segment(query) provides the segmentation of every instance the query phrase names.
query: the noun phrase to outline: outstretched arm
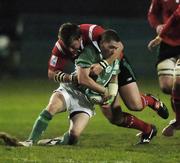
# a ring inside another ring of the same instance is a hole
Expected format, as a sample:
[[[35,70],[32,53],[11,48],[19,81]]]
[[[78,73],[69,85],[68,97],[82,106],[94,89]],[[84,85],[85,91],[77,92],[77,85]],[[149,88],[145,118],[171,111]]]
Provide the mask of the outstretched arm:
[[[77,83],[77,76],[72,74],[64,73],[64,72],[59,70],[57,71],[53,71],[49,69],[48,70],[48,78],[55,81],[55,82],[60,83]]]

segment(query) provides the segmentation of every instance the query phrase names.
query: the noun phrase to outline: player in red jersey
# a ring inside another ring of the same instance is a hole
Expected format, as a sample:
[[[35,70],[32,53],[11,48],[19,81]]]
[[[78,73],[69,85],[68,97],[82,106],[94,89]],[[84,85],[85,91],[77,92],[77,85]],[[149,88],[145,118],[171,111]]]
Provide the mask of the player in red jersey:
[[[165,93],[171,95],[171,99],[172,107],[174,111],[176,116],[175,120],[170,121],[169,125],[163,129],[163,135],[168,136],[173,136],[175,130],[180,128],[180,95],[179,76],[179,67],[180,49],[180,45],[179,43],[180,39],[180,35],[179,30],[180,32],[179,19],[179,0],[152,0],[152,3],[149,10],[148,17],[149,22],[151,26],[155,28],[158,35],[158,37],[149,43],[149,48],[158,45],[156,44],[160,44],[158,60],[157,65],[157,70],[159,78],[159,82],[161,90]]]
[[[103,28],[97,25],[85,24],[80,25],[79,27],[73,24],[69,23],[64,23],[60,28],[59,35],[59,39],[56,43],[52,51],[51,57],[49,61],[48,75],[50,79],[52,79],[59,83],[64,82],[73,82],[77,83],[76,76],[69,73],[72,72],[74,61],[78,56],[78,52],[82,50],[85,45],[92,43],[97,49],[100,53],[102,48],[99,47],[101,36],[104,32]],[[114,58],[109,58],[106,60],[101,60],[99,64],[105,69],[108,68],[108,62],[112,63],[118,57],[122,59],[121,70],[119,81],[120,93],[127,106],[132,110],[141,110],[146,106],[150,106],[154,110],[158,112],[158,114],[164,118],[167,118],[168,114],[167,110],[163,103],[150,95],[146,95],[140,96],[140,94],[136,84],[134,75],[128,63],[124,57],[122,58],[122,53],[123,46],[121,42],[116,42],[113,46]],[[109,119],[108,115],[105,109],[104,113],[106,116],[111,122],[120,126],[138,129],[142,131],[141,143],[148,143],[157,132],[155,127],[142,121],[138,119],[134,116],[130,114],[123,114],[123,117],[115,122],[112,116]],[[36,121],[29,139],[35,142],[46,128],[49,122],[56,113],[59,112],[59,100],[60,96],[56,91],[52,96],[50,101],[47,107],[40,115]],[[95,91],[106,96],[108,95],[106,89],[103,87],[94,88],[94,92]],[[119,107],[116,107],[117,110],[121,111]],[[97,69],[94,66],[93,69]],[[131,93],[127,92],[131,90]],[[72,64],[72,69],[70,68]],[[29,146],[27,143],[25,145]]]

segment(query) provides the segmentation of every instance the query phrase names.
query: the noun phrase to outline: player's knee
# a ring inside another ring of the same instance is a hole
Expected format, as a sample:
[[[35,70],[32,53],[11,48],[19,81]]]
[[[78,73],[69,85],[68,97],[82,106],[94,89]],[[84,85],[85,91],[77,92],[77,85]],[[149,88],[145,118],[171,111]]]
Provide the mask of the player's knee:
[[[58,108],[56,104],[51,103],[51,104],[48,105],[46,109],[51,115],[55,115],[57,113],[59,108]]]
[[[136,100],[133,101],[127,105],[128,109],[132,111],[141,111],[143,108],[142,101]]]
[[[167,94],[171,94],[172,90],[172,85],[167,83],[165,84],[160,86],[161,89],[163,93]]]
[[[178,79],[180,75],[180,59],[178,59],[176,63],[175,70],[175,77]]]

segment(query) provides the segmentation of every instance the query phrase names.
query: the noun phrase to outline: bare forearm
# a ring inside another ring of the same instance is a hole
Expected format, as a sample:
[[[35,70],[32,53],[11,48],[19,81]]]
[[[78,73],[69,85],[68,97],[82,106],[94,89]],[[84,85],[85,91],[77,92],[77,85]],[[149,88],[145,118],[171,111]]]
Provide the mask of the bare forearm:
[[[100,94],[104,94],[106,90],[106,88],[105,87],[95,82],[92,78],[88,77],[87,78],[83,77],[83,79],[78,79],[78,83],[85,86],[90,89]]]
[[[77,68],[78,84],[79,84],[83,85],[92,90],[98,93],[103,94],[105,93],[106,89],[105,87],[97,83],[89,76],[90,72],[90,68],[82,68],[78,66]]]

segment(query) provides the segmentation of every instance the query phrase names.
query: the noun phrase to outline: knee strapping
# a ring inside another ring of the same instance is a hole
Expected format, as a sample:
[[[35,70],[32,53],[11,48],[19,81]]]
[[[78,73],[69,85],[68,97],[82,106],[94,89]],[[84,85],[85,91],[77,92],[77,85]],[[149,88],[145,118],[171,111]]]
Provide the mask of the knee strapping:
[[[180,59],[178,59],[176,63],[175,70],[175,77],[180,77]]]
[[[174,74],[174,67],[175,63],[171,60],[169,59],[167,59],[158,64],[157,68],[158,74],[158,76],[168,75],[173,76]]]

